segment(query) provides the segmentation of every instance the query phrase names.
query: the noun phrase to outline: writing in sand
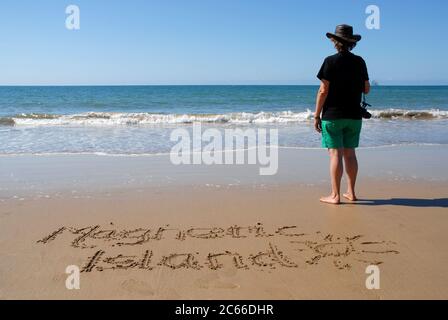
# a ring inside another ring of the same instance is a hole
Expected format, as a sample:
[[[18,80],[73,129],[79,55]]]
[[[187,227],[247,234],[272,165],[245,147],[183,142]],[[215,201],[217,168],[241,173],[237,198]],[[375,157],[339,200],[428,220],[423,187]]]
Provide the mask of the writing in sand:
[[[385,255],[394,255],[400,253],[390,246],[397,246],[394,242],[382,240],[369,240],[363,235],[339,235],[324,233],[320,231],[305,232],[295,225],[275,227],[268,231],[262,223],[246,226],[233,225],[224,227],[200,227],[178,228],[167,225],[150,228],[119,229],[112,222],[107,228],[97,225],[83,227],[61,226],[36,242],[45,246],[56,241],[67,241],[72,248],[93,251],[86,259],[81,271],[86,272],[113,270],[152,270],[156,267],[165,267],[173,270],[180,269],[198,270],[205,268],[216,270],[226,267],[231,267],[242,270],[255,269],[297,268],[301,266],[315,266],[321,263],[332,263],[336,269],[351,270],[353,263],[372,264],[383,264]],[[201,253],[195,250],[184,250],[180,252],[164,252],[168,246],[160,246],[159,256],[153,247],[164,241],[172,243],[177,242],[190,241],[191,245],[185,245],[181,248],[198,248],[198,241],[208,241],[206,248],[209,252]]]

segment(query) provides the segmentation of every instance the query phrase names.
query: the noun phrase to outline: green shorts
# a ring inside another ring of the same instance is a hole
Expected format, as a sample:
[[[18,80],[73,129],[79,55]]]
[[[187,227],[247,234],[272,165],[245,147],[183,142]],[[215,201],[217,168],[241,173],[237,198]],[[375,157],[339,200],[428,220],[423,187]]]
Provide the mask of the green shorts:
[[[350,119],[338,119],[334,120],[322,120],[322,147],[327,148],[333,149],[346,148],[357,148],[359,144],[360,135],[362,124],[362,120]]]

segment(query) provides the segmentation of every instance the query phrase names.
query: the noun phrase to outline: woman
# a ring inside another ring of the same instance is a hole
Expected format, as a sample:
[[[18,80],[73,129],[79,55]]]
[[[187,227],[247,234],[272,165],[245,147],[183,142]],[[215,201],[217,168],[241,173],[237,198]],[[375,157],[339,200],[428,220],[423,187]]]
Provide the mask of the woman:
[[[353,35],[353,28],[348,25],[338,25],[334,34],[326,33],[327,37],[334,43],[337,53],[326,58],[317,76],[322,81],[317,96],[314,126],[317,131],[322,134],[322,146],[328,149],[330,157],[330,170],[332,191],[329,196],[320,198],[322,202],[333,204],[340,204],[340,186],[343,173],[343,160],[344,160],[348,183],[348,191],[342,195],[350,201],[356,201],[355,185],[358,171],[358,165],[355,150],[358,146],[362,122],[361,110],[360,105],[363,93],[368,95],[370,88],[369,79],[366,64],[362,58],[351,53],[351,51],[361,39],[361,35]]]

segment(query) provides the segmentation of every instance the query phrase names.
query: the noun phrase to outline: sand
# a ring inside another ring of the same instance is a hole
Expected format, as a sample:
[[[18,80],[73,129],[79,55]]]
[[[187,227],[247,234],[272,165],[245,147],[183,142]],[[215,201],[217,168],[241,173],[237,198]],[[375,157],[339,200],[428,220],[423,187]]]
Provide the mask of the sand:
[[[443,161],[447,149],[437,147],[410,147],[378,150],[360,150],[362,169],[359,187],[361,201],[357,204],[345,203],[339,206],[324,205],[316,199],[328,191],[325,154],[317,151],[290,150],[282,155],[278,177],[258,177],[252,167],[206,167],[172,168],[160,157],[151,159],[65,156],[25,156],[0,158],[0,178],[3,186],[0,206],[0,299],[48,299],[400,299],[448,299],[448,234],[448,186],[446,165]],[[80,268],[80,290],[66,289],[66,269],[70,264]],[[366,289],[366,268],[372,265],[378,266],[380,273],[380,290]]]

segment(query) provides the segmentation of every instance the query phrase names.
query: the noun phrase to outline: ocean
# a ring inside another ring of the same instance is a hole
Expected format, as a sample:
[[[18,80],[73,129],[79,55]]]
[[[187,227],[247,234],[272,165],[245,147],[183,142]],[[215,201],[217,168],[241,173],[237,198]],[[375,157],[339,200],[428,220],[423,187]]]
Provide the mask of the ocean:
[[[169,140],[173,129],[181,127],[191,131],[192,122],[201,122],[204,129],[212,127],[220,129],[240,127],[277,128],[279,132],[278,146],[296,148],[320,148],[320,135],[314,131],[312,119],[317,86],[82,86],[8,87],[0,87],[0,155],[27,154],[52,154],[71,153],[78,154],[137,155],[167,153],[175,143]],[[373,118],[369,120],[364,120],[360,147],[375,147],[397,145],[448,144],[448,86],[374,86],[367,98]]]

